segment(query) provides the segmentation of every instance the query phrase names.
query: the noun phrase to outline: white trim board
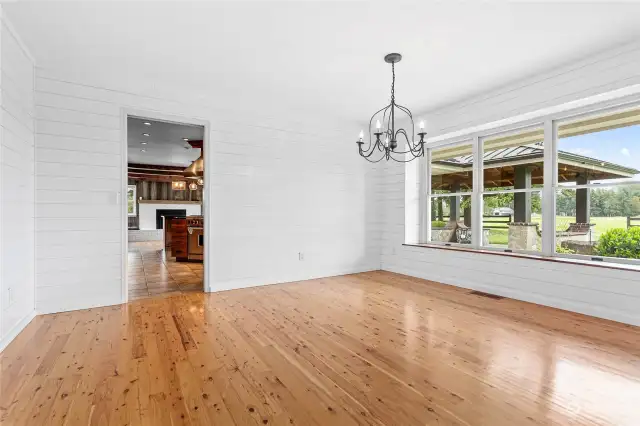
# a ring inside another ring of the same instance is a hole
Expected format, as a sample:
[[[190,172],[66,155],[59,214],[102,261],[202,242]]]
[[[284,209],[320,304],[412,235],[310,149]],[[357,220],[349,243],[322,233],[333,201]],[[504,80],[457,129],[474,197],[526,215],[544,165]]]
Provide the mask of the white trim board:
[[[2,8],[2,5],[0,5],[0,18],[17,43],[35,67],[36,63],[35,57],[32,54],[27,46],[22,39],[11,21]]]
[[[20,332],[24,330],[29,323],[37,316],[36,311],[34,310],[17,323],[14,326],[0,341],[0,353],[17,337]]]

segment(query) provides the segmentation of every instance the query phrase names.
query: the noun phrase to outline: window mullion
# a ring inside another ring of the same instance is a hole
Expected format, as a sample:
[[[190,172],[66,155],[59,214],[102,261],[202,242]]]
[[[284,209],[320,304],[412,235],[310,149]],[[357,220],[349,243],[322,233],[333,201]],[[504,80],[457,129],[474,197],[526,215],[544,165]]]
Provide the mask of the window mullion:
[[[471,197],[471,212],[472,216],[471,220],[472,242],[472,246],[477,247],[482,247],[482,213],[483,209],[482,202],[483,180],[482,178],[483,168],[483,164],[481,140],[477,135],[473,139],[473,191]]]
[[[557,169],[556,165],[557,161],[557,128],[551,118],[544,121],[544,167],[542,201],[542,221],[543,225],[542,234],[542,254],[546,256],[553,256],[555,252],[555,239],[556,219],[555,194],[557,183]]]
[[[431,225],[431,201],[429,196],[431,189],[431,149],[426,149],[425,157],[418,160],[420,163],[418,171],[419,175],[419,194],[418,198],[419,204],[420,221],[419,226],[419,234],[418,238],[420,243],[427,243],[430,241]]]

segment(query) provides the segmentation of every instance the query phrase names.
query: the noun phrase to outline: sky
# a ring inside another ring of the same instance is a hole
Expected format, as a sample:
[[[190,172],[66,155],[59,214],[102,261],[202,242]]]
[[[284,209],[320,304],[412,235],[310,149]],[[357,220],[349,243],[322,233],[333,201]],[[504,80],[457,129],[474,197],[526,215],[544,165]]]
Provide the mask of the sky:
[[[558,142],[558,150],[566,151],[633,168],[640,170],[640,125],[635,125],[616,129],[559,139]],[[635,177],[640,180],[640,173]]]

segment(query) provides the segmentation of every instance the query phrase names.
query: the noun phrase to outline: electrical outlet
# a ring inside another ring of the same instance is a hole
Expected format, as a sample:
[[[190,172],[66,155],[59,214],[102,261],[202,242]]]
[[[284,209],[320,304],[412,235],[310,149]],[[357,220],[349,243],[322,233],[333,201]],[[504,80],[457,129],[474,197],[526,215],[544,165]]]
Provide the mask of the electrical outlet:
[[[299,252],[299,261],[304,261],[304,254],[303,252]]]

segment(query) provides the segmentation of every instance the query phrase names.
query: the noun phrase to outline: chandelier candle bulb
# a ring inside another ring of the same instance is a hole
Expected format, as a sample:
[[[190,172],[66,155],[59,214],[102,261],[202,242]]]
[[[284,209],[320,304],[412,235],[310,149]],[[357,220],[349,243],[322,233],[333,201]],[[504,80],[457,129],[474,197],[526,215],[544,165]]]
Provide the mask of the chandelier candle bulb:
[[[376,123],[376,128],[378,132],[379,132],[381,128],[381,124],[379,120],[377,120]]]
[[[362,142],[363,140],[364,134],[362,130],[361,130],[359,134],[359,142]]]
[[[421,120],[419,124],[419,127],[422,132],[425,128],[425,125],[424,120]]]

